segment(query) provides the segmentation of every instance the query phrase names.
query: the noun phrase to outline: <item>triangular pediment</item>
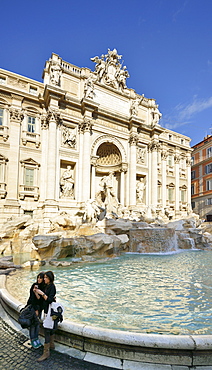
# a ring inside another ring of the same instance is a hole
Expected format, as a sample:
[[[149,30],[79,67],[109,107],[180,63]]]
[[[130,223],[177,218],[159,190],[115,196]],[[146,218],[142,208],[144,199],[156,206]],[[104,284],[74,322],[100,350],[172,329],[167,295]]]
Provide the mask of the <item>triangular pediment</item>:
[[[22,160],[21,163],[33,165],[38,165],[39,167],[39,163],[32,159],[33,158],[27,158],[29,159]]]

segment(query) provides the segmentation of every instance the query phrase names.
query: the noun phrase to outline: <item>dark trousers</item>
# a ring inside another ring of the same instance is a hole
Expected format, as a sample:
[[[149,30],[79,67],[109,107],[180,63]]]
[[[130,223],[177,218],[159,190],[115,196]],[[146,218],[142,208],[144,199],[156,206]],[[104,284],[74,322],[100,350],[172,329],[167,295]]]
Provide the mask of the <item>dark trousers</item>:
[[[30,326],[29,331],[30,339],[33,340],[38,338],[40,324],[38,322],[37,324]]]
[[[48,343],[50,343],[50,338],[53,334],[54,336],[55,330],[56,329],[52,329],[44,328],[45,341],[46,345]]]

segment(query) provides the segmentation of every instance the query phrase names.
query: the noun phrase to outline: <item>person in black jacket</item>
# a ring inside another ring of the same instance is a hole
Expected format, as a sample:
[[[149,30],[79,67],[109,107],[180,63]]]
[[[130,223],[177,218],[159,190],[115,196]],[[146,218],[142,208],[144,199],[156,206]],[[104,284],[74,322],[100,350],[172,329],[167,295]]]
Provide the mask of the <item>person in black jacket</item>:
[[[54,275],[52,271],[48,271],[44,273],[44,277],[45,287],[43,292],[41,289],[36,289],[36,292],[42,297],[44,301],[43,302],[44,314],[46,314],[47,315],[49,307],[49,303],[50,304],[55,301],[56,292],[56,288],[54,284]],[[53,329],[44,328],[45,341],[44,346],[44,351],[42,356],[37,360],[38,362],[42,361],[46,359],[50,356],[50,348],[54,349],[54,333],[57,327],[53,327],[55,328]]]
[[[30,289],[30,294],[29,298],[27,302],[27,305],[31,305],[34,309],[37,316],[37,320],[34,320],[29,328],[29,333],[32,347],[37,349],[38,348],[42,345],[38,337],[40,324],[39,319],[41,317],[41,313],[43,308],[43,298],[35,291],[39,288],[40,289],[44,289],[45,284],[44,281],[44,273],[42,272],[37,275],[37,279],[36,283],[33,283]]]

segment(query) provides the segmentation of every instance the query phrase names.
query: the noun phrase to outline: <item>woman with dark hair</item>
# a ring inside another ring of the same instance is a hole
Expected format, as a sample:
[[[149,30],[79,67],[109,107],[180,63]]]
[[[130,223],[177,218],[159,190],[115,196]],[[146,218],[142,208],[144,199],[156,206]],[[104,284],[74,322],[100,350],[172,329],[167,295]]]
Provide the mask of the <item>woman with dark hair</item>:
[[[43,290],[45,285],[44,280],[44,274],[45,273],[41,272],[37,275],[37,282],[33,283],[30,289],[30,294],[29,298],[27,302],[27,305],[31,305],[34,309],[38,319],[35,321],[34,319],[32,324],[29,328],[29,333],[32,347],[36,349],[40,347],[42,345],[38,337],[40,324],[39,319],[41,317],[41,313],[43,308],[43,303],[44,301],[42,297],[37,293],[37,289],[39,289]]]
[[[49,307],[49,303],[50,304],[55,301],[56,289],[54,283],[54,275],[52,271],[48,271],[44,273],[44,277],[45,287],[43,291],[41,289],[37,289],[36,292],[43,298],[43,302],[44,314],[47,315]],[[56,348],[54,346],[54,334],[57,327],[52,328],[54,329],[45,328],[44,326],[44,333],[45,337],[44,350],[43,355],[37,360],[38,362],[42,361],[46,359],[50,356],[50,348],[52,349]]]

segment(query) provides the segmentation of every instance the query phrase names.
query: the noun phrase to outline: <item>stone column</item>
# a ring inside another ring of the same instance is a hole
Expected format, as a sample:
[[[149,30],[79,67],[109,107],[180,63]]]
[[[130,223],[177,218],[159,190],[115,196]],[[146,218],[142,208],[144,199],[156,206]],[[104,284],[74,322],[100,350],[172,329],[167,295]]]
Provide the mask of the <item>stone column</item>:
[[[166,150],[162,150],[161,155],[161,163],[162,181],[162,192],[161,197],[162,195],[162,207],[163,213],[166,207],[166,202],[167,194],[166,183],[167,183],[166,179],[167,175],[166,174],[167,158],[167,154]]]
[[[91,121],[86,119],[84,121],[82,125],[83,133],[84,133],[83,138],[83,157],[82,176],[82,201],[86,202],[90,197],[90,136],[92,125]]]
[[[48,144],[47,165],[47,179],[46,196],[46,200],[49,201],[55,201],[56,199],[56,175],[57,153],[57,126],[60,120],[59,112],[55,109],[49,109],[47,117],[47,121],[49,126],[48,133]]]
[[[96,189],[95,190],[95,185],[96,169],[96,158],[94,155],[91,159],[91,166],[92,164],[91,171],[91,198],[94,199],[95,199]]]
[[[158,142],[154,141],[150,144],[151,156],[151,197],[151,205],[155,207],[157,207],[158,195],[158,188],[157,190],[158,184],[158,175],[157,160]]]
[[[42,204],[45,200],[46,198],[46,194],[47,174],[47,169],[46,165],[48,156],[48,129],[49,125],[48,124],[47,117],[44,113],[41,118],[41,142],[46,144],[44,145],[42,145],[41,158],[40,177],[40,196],[39,203],[41,202]]]
[[[83,124],[79,124],[78,130],[79,134],[79,153],[78,170],[78,186],[76,190],[77,191],[76,198],[79,202],[82,202],[82,196],[83,178]]]
[[[10,108],[10,127],[11,125],[10,134],[10,153],[9,158],[10,158],[8,166],[8,176],[9,182],[8,180],[7,195],[7,199],[9,199],[17,201],[19,196],[19,169],[20,151],[21,129],[21,127],[24,116],[21,110]]]
[[[137,162],[136,153],[136,147],[138,140],[138,135],[134,133],[133,132],[130,136],[129,140],[130,146],[130,154],[129,173],[129,205],[131,206],[135,206],[136,204],[136,160]]]
[[[179,214],[179,208],[180,194],[180,190],[179,185],[180,187],[179,178],[179,168],[180,158],[178,154],[177,153],[174,157],[175,169],[175,213],[178,214]]]

